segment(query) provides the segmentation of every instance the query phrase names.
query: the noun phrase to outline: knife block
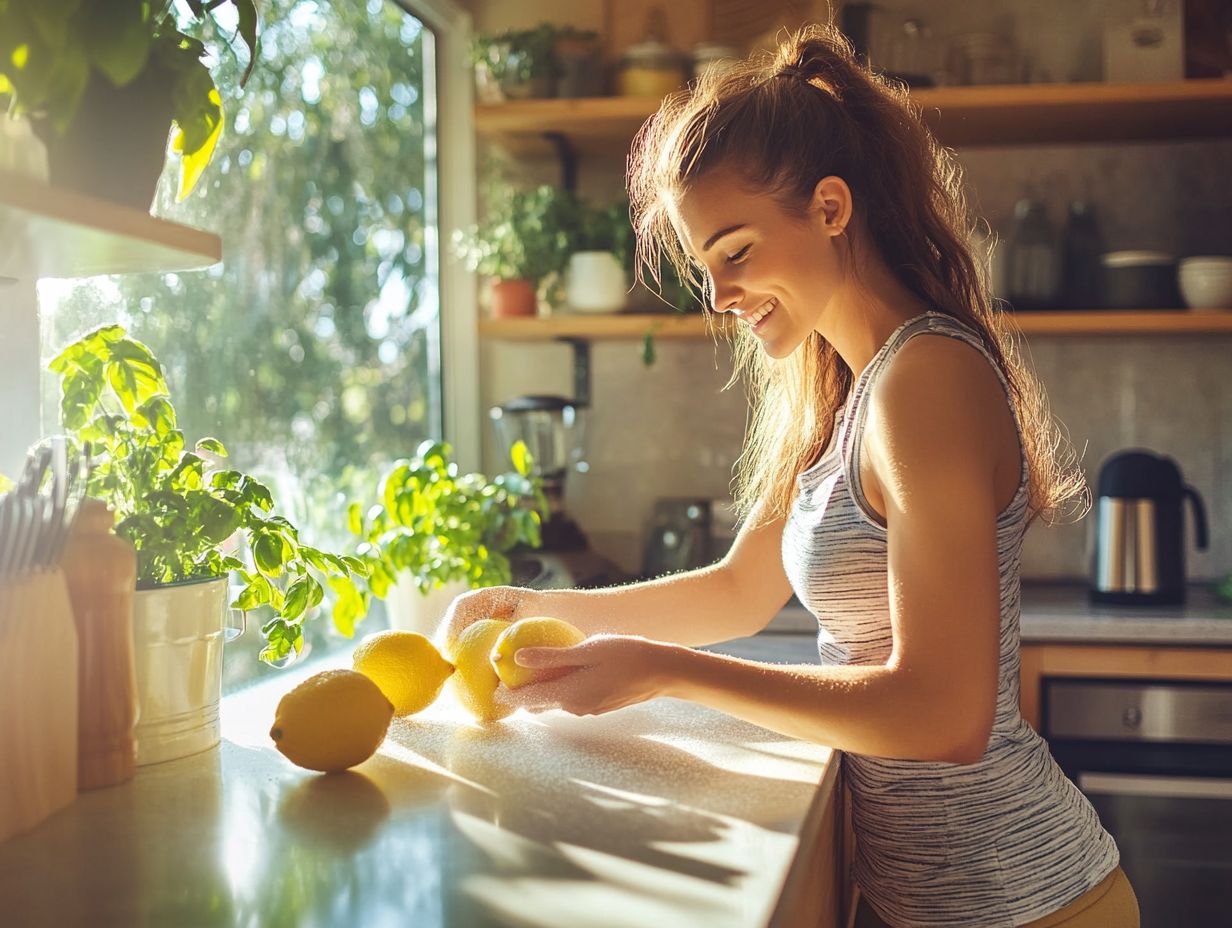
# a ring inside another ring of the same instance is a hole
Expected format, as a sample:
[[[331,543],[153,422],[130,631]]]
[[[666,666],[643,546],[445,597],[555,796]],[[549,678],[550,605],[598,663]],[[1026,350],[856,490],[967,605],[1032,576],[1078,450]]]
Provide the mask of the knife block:
[[[27,830],[72,801],[77,793],[78,709],[78,643],[72,610],[61,570],[56,568],[0,581],[0,841]]]

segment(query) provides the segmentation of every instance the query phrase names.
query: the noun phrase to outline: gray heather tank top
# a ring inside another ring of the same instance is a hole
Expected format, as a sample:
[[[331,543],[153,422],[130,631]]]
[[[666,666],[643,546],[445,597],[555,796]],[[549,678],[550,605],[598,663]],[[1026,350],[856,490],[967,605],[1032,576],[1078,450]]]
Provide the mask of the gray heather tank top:
[[[1018,492],[996,522],[1000,589],[999,682],[994,726],[983,758],[971,765],[893,759],[845,753],[842,768],[852,796],[856,852],[852,874],[873,909],[894,928],[1009,928],[1040,918],[1068,904],[1108,875],[1119,862],[1118,849],[1089,802],[1055,764],[1045,743],[1019,715],[1020,556],[1028,515],[1028,472],[1025,454]],[[798,495],[784,530],[781,548],[785,569],[798,599],[819,619],[818,649],[823,664],[883,665],[891,654],[892,637],[887,579],[887,529],[865,498],[859,479],[859,452],[870,390],[877,377],[909,339],[925,334],[957,338],[975,347],[996,367],[976,333],[951,316],[929,312],[900,326],[856,380],[827,451],[797,478]]]

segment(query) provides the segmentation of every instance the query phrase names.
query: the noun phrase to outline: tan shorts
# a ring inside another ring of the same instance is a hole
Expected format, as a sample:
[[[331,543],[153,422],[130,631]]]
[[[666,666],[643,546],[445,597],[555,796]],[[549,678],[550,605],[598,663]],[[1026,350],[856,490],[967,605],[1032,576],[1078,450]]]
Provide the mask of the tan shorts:
[[[1044,917],[1025,924],[1022,928],[1140,928],[1139,909],[1135,894],[1122,869],[1118,866],[1101,882],[1065,907]],[[879,918],[865,900],[861,898],[855,921],[855,928],[891,928]]]

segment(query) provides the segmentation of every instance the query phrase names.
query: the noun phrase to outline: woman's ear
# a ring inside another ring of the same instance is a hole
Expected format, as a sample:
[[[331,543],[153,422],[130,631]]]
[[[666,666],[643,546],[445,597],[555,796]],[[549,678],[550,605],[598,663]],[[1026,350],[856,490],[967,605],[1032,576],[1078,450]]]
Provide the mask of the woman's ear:
[[[831,175],[821,179],[815,186],[810,208],[824,233],[830,236],[842,235],[850,222],[853,208],[850,188],[842,178]]]

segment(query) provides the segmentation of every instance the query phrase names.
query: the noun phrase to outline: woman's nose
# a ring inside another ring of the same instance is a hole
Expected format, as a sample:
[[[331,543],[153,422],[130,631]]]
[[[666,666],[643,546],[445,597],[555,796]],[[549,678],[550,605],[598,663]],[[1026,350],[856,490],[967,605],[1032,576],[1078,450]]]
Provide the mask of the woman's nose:
[[[739,306],[743,295],[741,289],[712,275],[709,280],[713,311],[719,312],[727,312]]]

